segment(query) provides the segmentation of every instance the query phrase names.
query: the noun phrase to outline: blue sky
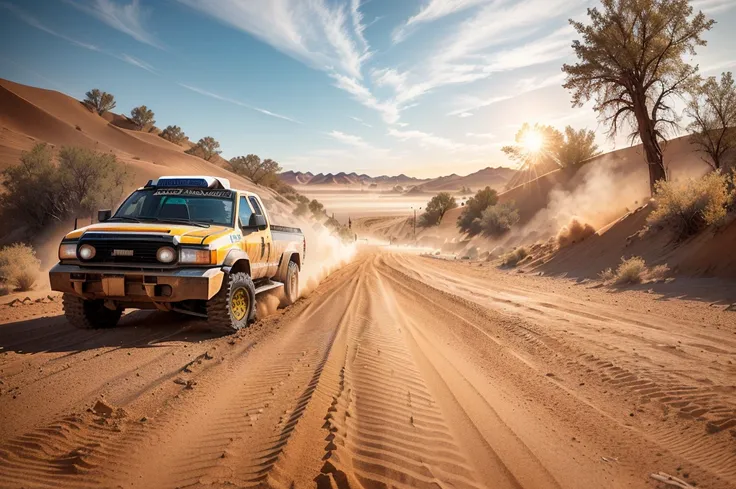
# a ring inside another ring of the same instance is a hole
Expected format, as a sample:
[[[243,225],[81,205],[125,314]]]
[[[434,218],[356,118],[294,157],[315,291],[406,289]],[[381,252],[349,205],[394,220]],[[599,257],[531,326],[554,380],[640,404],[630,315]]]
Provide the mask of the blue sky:
[[[225,158],[250,153],[278,160],[284,168],[316,172],[358,171],[374,175],[403,173],[422,177],[471,172],[486,166],[511,165],[499,148],[513,141],[513,136],[524,121],[596,129],[599,144],[606,149],[624,146],[626,141],[608,141],[591,108],[571,109],[569,95],[562,87],[561,64],[573,61],[570,43],[575,36],[566,19],[585,19],[586,8],[599,4],[594,0],[35,0],[0,0],[0,77],[35,86],[58,90],[81,99],[86,91],[96,87],[115,94],[118,112],[126,113],[142,103],[155,110],[157,126],[180,125],[191,140],[210,135],[220,141]],[[736,0],[697,0],[692,3],[719,22],[707,35],[709,46],[700,49],[696,61],[707,76],[736,68],[736,31]]]

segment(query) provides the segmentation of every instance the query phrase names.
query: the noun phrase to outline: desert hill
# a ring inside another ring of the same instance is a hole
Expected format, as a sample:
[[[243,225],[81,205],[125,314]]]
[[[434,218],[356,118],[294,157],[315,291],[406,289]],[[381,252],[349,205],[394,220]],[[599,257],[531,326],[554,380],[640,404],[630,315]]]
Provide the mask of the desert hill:
[[[513,202],[520,215],[519,230],[506,238],[507,244],[527,243],[552,236],[574,216],[598,229],[612,222],[649,199],[648,173],[641,145],[616,150],[597,156],[576,169],[560,169],[547,173],[499,194],[499,202]],[[686,136],[669,141],[664,150],[665,161],[671,178],[676,180],[704,174],[709,168],[690,144]],[[448,241],[462,243],[464,237],[460,235],[456,226],[457,219],[462,211],[462,206],[447,212],[439,226],[417,230],[417,238],[432,246],[437,246]],[[407,238],[406,229],[394,220],[388,225],[376,227],[375,221],[364,228],[367,233],[375,226],[379,237],[393,236]]]
[[[46,142],[57,148],[64,146],[81,146],[98,151],[114,153],[133,175],[132,188],[163,174],[185,175],[192,174],[206,174],[228,178],[234,187],[257,191],[274,204],[276,208],[286,213],[287,209],[279,209],[280,204],[275,202],[275,194],[269,189],[257,186],[247,179],[228,171],[215,162],[209,162],[185,152],[192,144],[176,145],[151,132],[144,132],[122,128],[125,117],[110,113],[102,117],[90,111],[79,101],[60,92],[32,87],[0,79],[0,169],[16,164],[22,151],[28,150],[38,143]],[[218,162],[225,162],[220,158]]]

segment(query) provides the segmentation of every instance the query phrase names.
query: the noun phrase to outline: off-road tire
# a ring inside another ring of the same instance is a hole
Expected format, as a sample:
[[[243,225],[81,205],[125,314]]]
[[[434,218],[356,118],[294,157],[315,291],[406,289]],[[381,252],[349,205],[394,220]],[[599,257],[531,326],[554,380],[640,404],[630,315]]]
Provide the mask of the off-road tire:
[[[104,306],[104,301],[100,300],[86,300],[80,297],[70,294],[65,293],[62,297],[63,308],[66,318],[70,324],[80,329],[98,329],[115,327],[120,320],[123,310],[120,308],[112,310]]]
[[[284,284],[284,298],[282,303],[285,307],[292,304],[299,298],[299,266],[294,262],[292,261],[288,263],[286,278]]]
[[[255,287],[251,278],[247,273],[230,273],[224,277],[222,286],[219,292],[211,299],[206,302],[207,322],[208,326],[214,330],[226,333],[233,333],[240,329],[245,327],[254,319],[256,306],[255,295]],[[233,296],[239,289],[244,289],[249,299],[249,303],[248,310],[243,318],[239,320],[233,315],[231,304]]]

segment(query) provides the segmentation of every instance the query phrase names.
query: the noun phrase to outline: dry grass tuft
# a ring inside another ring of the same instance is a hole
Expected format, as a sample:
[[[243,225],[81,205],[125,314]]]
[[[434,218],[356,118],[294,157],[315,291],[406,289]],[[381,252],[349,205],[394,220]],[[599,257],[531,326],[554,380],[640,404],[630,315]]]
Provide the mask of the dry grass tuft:
[[[0,278],[6,287],[15,289],[21,291],[30,291],[40,274],[40,260],[35,256],[35,252],[31,246],[20,243],[16,243],[0,249]]]
[[[568,224],[562,227],[558,233],[557,238],[557,242],[560,248],[568,246],[572,244],[577,243],[593,235],[596,231],[590,224],[581,222],[578,217],[573,217]]]
[[[525,247],[521,246],[516,248],[512,251],[506,254],[501,257],[502,260],[501,265],[505,267],[515,267],[529,255],[528,251]]]
[[[628,259],[621,258],[621,262],[615,271],[610,267],[599,274],[600,279],[604,282],[619,285],[639,284],[643,282],[652,281],[656,282],[665,280],[670,271],[668,265],[658,265],[650,269],[647,267],[644,259],[636,256]]]

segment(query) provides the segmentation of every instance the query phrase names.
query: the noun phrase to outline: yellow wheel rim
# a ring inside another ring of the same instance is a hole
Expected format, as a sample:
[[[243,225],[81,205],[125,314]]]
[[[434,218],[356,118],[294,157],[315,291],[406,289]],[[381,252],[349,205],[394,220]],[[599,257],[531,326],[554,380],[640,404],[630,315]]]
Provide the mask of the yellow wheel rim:
[[[234,318],[239,321],[245,318],[248,311],[249,305],[249,298],[248,294],[244,288],[240,288],[234,292],[231,301],[231,312]]]

